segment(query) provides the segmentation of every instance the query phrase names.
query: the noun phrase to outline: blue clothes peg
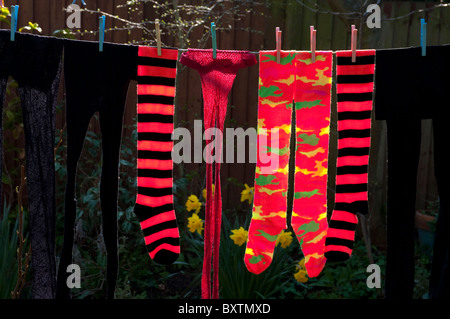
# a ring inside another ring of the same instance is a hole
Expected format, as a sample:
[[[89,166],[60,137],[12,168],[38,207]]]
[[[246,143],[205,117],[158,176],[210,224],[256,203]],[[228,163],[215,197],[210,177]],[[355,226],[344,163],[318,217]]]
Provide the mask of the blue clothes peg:
[[[12,6],[11,7],[11,35],[10,39],[11,41],[15,41],[15,35],[17,28],[18,13],[19,9],[19,5],[14,5]]]
[[[105,17],[104,15],[99,18],[100,21],[99,26],[99,51],[102,52],[103,52],[104,37],[105,33]]]
[[[216,43],[216,32],[215,23],[213,22],[212,21],[211,26],[212,43],[213,55],[214,60],[216,57],[217,44]]]
[[[85,5],[86,5],[85,1],[83,0],[81,0],[82,4]],[[77,0],[75,0],[71,3],[74,4],[75,4]]]
[[[422,56],[426,56],[426,28],[427,22],[426,24],[425,19],[421,19],[421,40]]]

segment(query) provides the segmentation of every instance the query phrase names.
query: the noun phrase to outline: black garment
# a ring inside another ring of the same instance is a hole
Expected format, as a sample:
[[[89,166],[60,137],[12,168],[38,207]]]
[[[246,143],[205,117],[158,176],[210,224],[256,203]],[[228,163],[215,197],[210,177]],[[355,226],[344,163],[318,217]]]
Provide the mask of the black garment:
[[[448,117],[433,118],[434,152],[434,159],[435,173],[437,181],[437,185],[440,196],[440,205],[438,217],[436,225],[431,274],[430,281],[430,290],[429,294],[431,299],[450,299],[450,197],[450,188],[449,184],[450,178],[450,170],[448,160],[448,148],[449,144],[448,137]],[[447,101],[447,108],[450,107],[450,103]],[[449,67],[446,71],[450,71]]]
[[[55,109],[60,77],[62,46],[62,41],[56,38],[44,37],[26,34],[17,34],[14,42],[10,42],[10,31],[0,30],[0,91],[1,107],[3,106],[8,75],[12,76],[18,83],[18,87],[23,113],[23,119],[25,135],[26,170],[29,205],[29,221],[31,245],[32,299],[49,299],[54,298],[56,289],[55,237],[55,183],[54,160],[55,126]],[[0,139],[2,139],[2,132],[0,128]],[[2,152],[0,142],[0,157]]]
[[[375,118],[379,120],[387,120],[393,112],[414,114],[421,119],[430,119],[449,114],[448,106],[449,102],[447,95],[450,85],[449,69],[450,65],[450,44],[440,46],[428,46],[426,52],[426,56],[421,56],[421,47],[395,49],[377,50],[376,55],[377,64],[375,70]]]
[[[86,42],[68,40],[64,41],[64,72],[66,88],[67,161],[67,180],[65,196],[65,219],[64,240],[58,272],[57,298],[70,298],[70,292],[66,284],[67,276],[67,266],[72,263],[72,253],[76,212],[75,188],[77,163],[80,158],[89,121],[95,112],[99,113],[100,126],[102,137],[102,172],[100,190],[103,235],[107,252],[107,298],[112,299],[114,295],[118,270],[117,208],[118,202],[118,188],[119,160],[123,117],[128,88],[131,79],[137,79],[137,46],[105,43],[103,52],[99,52],[98,42]]]
[[[417,178],[421,141],[421,119],[432,119],[433,131],[435,173],[440,199],[440,209],[433,252],[432,270],[430,284],[430,298],[450,298],[450,188],[449,184],[450,170],[445,158],[448,147],[448,121],[450,113],[450,103],[447,94],[450,87],[450,45],[427,47],[427,55],[422,57],[420,48],[377,50],[377,66],[375,72],[375,114],[377,120],[386,120],[387,126],[388,154],[387,228],[387,258],[385,288],[385,298],[412,298],[414,286],[414,224]]]
[[[387,210],[387,257],[385,285],[385,298],[412,298],[414,285],[414,249],[415,229],[414,224],[415,218],[416,184],[421,142],[421,120],[408,113],[400,113],[387,120],[388,162]]]

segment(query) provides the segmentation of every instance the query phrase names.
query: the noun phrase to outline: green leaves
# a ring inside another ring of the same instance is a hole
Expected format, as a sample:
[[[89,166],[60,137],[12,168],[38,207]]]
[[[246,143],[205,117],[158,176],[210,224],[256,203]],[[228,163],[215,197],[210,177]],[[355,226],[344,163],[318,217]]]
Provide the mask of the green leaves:
[[[19,28],[19,32],[22,32],[24,30],[32,31],[36,31],[40,33],[42,32],[42,28],[40,27],[39,27],[38,23],[28,22],[28,25],[27,25],[23,27]]]
[[[231,233],[231,229],[242,227],[248,230],[249,218],[242,222],[236,218],[232,226],[227,212],[223,212],[223,221],[220,251],[220,260],[219,264],[220,270],[219,274],[220,290],[220,297],[226,299],[257,299],[274,298],[281,293],[288,284],[293,273],[292,264],[288,261],[289,257],[289,250],[278,247],[275,248],[272,263],[265,271],[258,275],[249,272],[244,263],[244,257],[246,245],[239,246],[234,244],[233,240],[229,237]]]
[[[11,299],[11,293],[15,288],[18,275],[18,262],[17,264],[18,246],[19,217],[17,214],[14,219],[7,218],[14,214],[10,207],[5,202],[3,209],[3,217],[0,216],[0,279],[0,299]],[[25,239],[24,249],[28,251],[28,242],[26,239],[26,235],[24,235]],[[24,255],[20,257],[24,259]]]
[[[126,233],[130,233],[132,231],[133,225],[137,223],[137,220],[133,218],[134,211],[133,213],[134,206],[130,206],[126,208],[125,212],[121,211],[118,212],[118,218],[120,225],[121,223],[121,228],[122,232]]]
[[[11,24],[11,14],[9,10],[9,8],[0,6],[0,22],[4,22],[10,26]],[[23,30],[32,31],[36,31],[40,33],[42,32],[42,28],[36,23],[30,22],[29,20],[28,25],[22,27],[17,31],[22,32]]]
[[[11,24],[9,16],[10,17],[11,15],[9,9],[10,8],[4,7],[0,7],[0,22],[4,22],[8,24],[9,25]]]
[[[14,290],[17,278],[17,269],[16,252],[18,240],[18,237],[16,232],[18,228],[18,220],[14,224],[10,224],[7,217],[8,215],[9,209],[5,209],[3,217],[0,221],[0,254],[1,258],[0,269],[0,278],[3,278],[0,282],[0,299],[10,299],[11,297],[10,293]]]
[[[75,36],[72,30],[67,28],[65,29],[60,29],[56,30],[53,32],[53,36],[61,38],[71,39],[75,39]]]

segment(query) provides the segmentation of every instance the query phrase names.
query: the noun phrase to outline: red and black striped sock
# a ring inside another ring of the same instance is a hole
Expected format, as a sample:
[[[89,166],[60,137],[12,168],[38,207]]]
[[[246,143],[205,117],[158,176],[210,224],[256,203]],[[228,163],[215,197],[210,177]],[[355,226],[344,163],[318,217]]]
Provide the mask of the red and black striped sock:
[[[174,209],[172,189],[173,183],[173,163],[171,155],[173,145],[172,134],[174,126],[173,122],[176,68],[178,53],[177,49],[161,49],[161,57],[157,53],[157,49],[152,47],[139,47],[138,59],[137,110],[138,118],[137,129],[138,133],[137,152],[137,197],[134,211],[140,222],[145,238],[146,248],[151,258],[156,262],[162,264],[171,264],[178,258],[180,251],[179,232]]]
[[[370,145],[373,84],[375,61],[375,50],[358,50],[355,62],[352,62],[352,51],[342,51],[336,52],[337,60],[337,85],[338,137],[338,149],[335,206],[330,221],[325,246],[325,255],[328,261],[343,261],[349,259],[352,253],[355,232],[358,221],[356,214],[359,213],[364,215],[368,214],[368,165]]]

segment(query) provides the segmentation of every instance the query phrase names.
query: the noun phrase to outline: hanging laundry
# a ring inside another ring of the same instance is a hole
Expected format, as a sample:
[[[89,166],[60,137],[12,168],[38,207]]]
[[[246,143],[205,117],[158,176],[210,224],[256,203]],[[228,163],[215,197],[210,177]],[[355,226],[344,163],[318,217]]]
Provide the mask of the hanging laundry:
[[[286,227],[286,219],[288,184],[292,109],[295,109],[295,168],[293,209],[291,219],[291,224],[305,257],[305,266],[309,277],[317,277],[325,265],[324,249],[327,230],[327,173],[332,75],[332,51],[316,51],[316,61],[311,62],[311,52],[280,51],[280,64],[276,63],[276,51],[260,51],[259,101],[258,112],[258,157],[255,175],[255,193],[247,246],[244,261],[249,271],[256,274],[263,272],[272,262],[277,237]],[[278,165],[273,168],[271,163],[264,163],[260,155],[271,152],[278,154]],[[270,147],[274,143],[279,143],[279,148]]]
[[[139,46],[138,54],[138,74],[137,93],[138,97],[137,110],[138,118],[137,129],[138,133],[137,156],[137,197],[134,211],[140,222],[145,238],[146,247],[151,258],[156,262],[162,264],[171,264],[178,258],[180,251],[179,232],[174,209],[172,189],[173,185],[173,163],[171,153],[173,146],[172,134],[174,126],[173,120],[174,112],[175,82],[178,49],[161,49],[161,57],[157,53],[157,48]]]
[[[397,49],[376,50],[377,65],[375,72],[375,119],[386,121],[387,129],[387,247],[385,287],[385,295],[387,299],[402,298],[412,298],[414,290],[414,268],[415,219],[418,168],[421,144],[421,119],[432,119],[434,167],[440,202],[440,210],[437,220],[430,281],[430,298],[449,298],[450,258],[450,191],[449,185],[450,173],[448,162],[448,120],[450,113],[448,102],[450,63],[448,58],[450,54],[450,45],[427,46],[426,56],[422,56],[420,47]]]
[[[422,56],[421,47],[390,49],[383,49],[377,50],[377,67],[375,71],[375,88],[376,90],[374,107],[376,120],[386,120],[394,114],[407,113],[421,119],[431,119],[440,116],[445,116],[449,114],[448,108],[442,106],[443,101],[446,101],[449,78],[446,72],[449,64],[448,59],[445,55],[450,49],[450,45],[442,45],[440,46],[427,46],[426,56]],[[380,53],[380,59],[378,59],[378,53]]]
[[[337,61],[336,74],[337,81],[336,86],[337,93],[338,131],[338,147],[335,205],[330,221],[326,242],[325,255],[329,261],[343,261],[349,259],[352,253],[355,232],[358,221],[356,214],[368,215],[369,211],[368,204],[368,171],[371,131],[371,122],[375,60],[375,50],[356,50],[356,61],[352,63],[352,51],[340,51],[336,52]]]
[[[55,181],[54,158],[55,124],[55,114],[61,69],[62,41],[54,38],[17,33],[14,42],[10,41],[10,31],[0,30],[0,96],[2,107],[5,100],[7,80],[10,74],[18,83],[18,89],[22,108],[25,137],[26,171],[29,206],[29,224],[31,244],[31,261],[32,283],[31,298],[36,299],[51,299],[55,297],[56,287],[55,230]],[[0,141],[2,138],[2,125],[0,125]],[[2,156],[2,149],[0,144],[0,156]]]
[[[204,106],[204,130],[215,127],[223,132],[228,102],[228,95],[232,87],[237,72],[241,69],[256,64],[256,57],[247,51],[216,50],[216,58],[214,58],[212,50],[190,49],[181,55],[180,62],[185,65],[198,71],[201,78]],[[220,162],[216,162],[214,166],[215,182],[213,182],[213,170],[211,148],[206,157],[206,185],[207,193],[205,215],[204,255],[202,281],[202,299],[211,299],[211,259],[213,256],[213,265],[212,298],[217,299],[219,295],[219,284],[218,280],[219,270],[219,255],[221,220],[222,205],[220,179]],[[214,158],[221,159],[222,147],[221,139],[214,139]],[[207,138],[206,143],[207,150],[212,140]],[[212,183],[216,184],[214,194],[212,192]]]
[[[86,133],[92,116],[98,111],[102,140],[102,170],[100,188],[100,198],[102,214],[102,231],[107,253],[107,299],[113,299],[118,271],[118,228],[117,221],[119,158],[122,133],[122,124],[128,88],[130,81],[137,78],[137,66],[138,46],[104,43],[104,52],[99,52],[98,43],[69,40],[64,41],[64,73],[66,88],[67,160],[67,179],[65,195],[65,214],[64,239],[57,279],[57,298],[69,298],[70,291],[66,284],[68,274],[66,270],[68,265],[72,263],[72,254],[76,213],[76,197],[75,193],[77,164],[80,158]]]

